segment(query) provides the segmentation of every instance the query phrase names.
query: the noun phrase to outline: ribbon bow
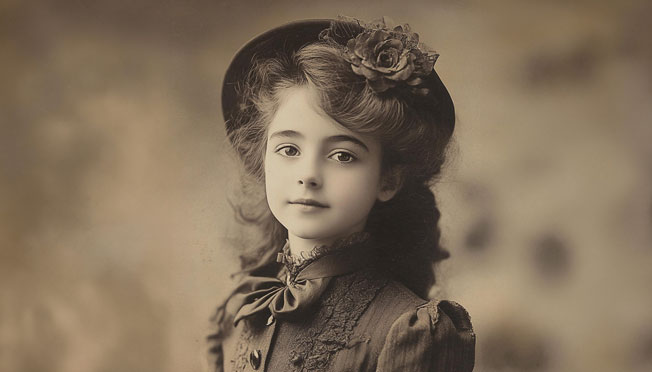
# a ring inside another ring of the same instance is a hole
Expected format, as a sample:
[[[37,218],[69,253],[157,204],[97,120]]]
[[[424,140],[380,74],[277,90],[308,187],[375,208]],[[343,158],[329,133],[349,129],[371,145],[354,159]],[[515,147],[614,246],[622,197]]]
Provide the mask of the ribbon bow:
[[[365,265],[363,254],[362,250],[347,251],[343,250],[324,256],[313,262],[300,271],[294,280],[290,279],[289,274],[285,282],[277,278],[249,276],[236,289],[230,301],[235,308],[239,309],[236,314],[234,320],[234,326],[241,320],[257,313],[268,310],[276,318],[282,319],[292,314],[300,313],[314,303],[326,289],[332,278],[353,272]]]

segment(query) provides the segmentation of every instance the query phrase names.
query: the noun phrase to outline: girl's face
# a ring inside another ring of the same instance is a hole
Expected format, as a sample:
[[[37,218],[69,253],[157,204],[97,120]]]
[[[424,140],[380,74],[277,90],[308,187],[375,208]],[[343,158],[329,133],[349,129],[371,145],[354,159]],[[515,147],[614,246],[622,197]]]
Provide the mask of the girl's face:
[[[305,239],[329,241],[364,229],[368,214],[377,199],[382,201],[389,200],[396,191],[381,189],[381,144],[376,138],[355,133],[345,128],[321,111],[318,105],[315,92],[310,87],[299,87],[286,90],[277,112],[268,128],[265,158],[265,181],[267,201],[273,214],[288,230],[289,234]]]

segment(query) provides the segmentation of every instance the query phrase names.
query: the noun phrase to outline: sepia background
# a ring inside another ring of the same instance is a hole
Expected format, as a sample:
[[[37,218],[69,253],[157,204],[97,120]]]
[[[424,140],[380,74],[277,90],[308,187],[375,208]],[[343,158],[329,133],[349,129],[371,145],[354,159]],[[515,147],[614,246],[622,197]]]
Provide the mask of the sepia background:
[[[233,53],[251,37],[281,23],[301,18],[331,18],[342,14],[370,20],[386,15],[399,23],[408,22],[426,43],[441,54],[436,67],[457,105],[458,125],[448,167],[436,191],[441,204],[443,241],[453,256],[438,268],[440,282],[431,294],[459,301],[470,311],[477,335],[476,371],[652,371],[652,31],[652,5],[647,0],[580,1],[536,0],[325,1],[309,3],[302,1],[34,1],[4,0],[0,2],[0,372],[207,371],[206,336],[211,330],[209,318],[232,284],[229,274],[237,270],[237,243],[245,229],[234,222],[227,198],[237,186],[238,170],[226,142],[219,102],[222,76]]]

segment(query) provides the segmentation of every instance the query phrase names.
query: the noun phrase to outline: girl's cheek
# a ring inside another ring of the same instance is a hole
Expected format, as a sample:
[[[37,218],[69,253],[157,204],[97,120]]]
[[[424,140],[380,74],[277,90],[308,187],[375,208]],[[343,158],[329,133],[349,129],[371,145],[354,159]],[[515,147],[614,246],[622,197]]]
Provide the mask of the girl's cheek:
[[[370,185],[366,178],[347,174],[335,178],[335,182],[336,186],[333,191],[337,199],[338,200],[344,203],[348,203],[357,204],[361,202],[361,199],[365,199],[366,194],[369,192]]]
[[[267,175],[272,175],[277,173],[276,171],[277,165],[273,156],[268,152],[265,157],[263,166],[264,172]]]

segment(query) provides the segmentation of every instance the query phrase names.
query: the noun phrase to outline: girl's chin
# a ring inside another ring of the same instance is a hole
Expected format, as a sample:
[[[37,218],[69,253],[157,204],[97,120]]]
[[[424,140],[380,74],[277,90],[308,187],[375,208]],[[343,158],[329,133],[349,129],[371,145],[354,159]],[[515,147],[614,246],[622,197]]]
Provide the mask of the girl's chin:
[[[329,239],[329,235],[319,231],[305,231],[307,230],[291,231],[290,229],[290,234],[298,238],[304,239],[307,240],[327,240]]]
[[[323,225],[318,228],[313,228],[313,229],[304,227],[302,228],[297,228],[297,227],[288,229],[289,234],[298,238],[307,240],[326,241],[331,241],[341,237],[351,234],[344,231],[338,230],[340,232],[334,232],[334,230],[324,230]]]

